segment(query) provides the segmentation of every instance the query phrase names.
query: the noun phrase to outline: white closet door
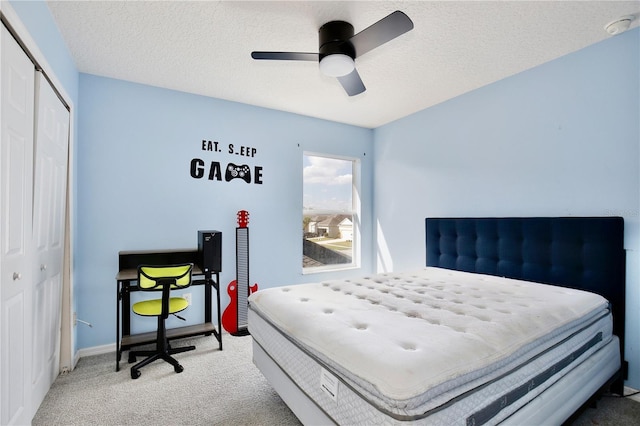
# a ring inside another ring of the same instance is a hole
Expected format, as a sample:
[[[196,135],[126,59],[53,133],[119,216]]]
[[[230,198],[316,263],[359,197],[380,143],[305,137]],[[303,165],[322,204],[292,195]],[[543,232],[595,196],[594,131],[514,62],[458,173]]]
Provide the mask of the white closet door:
[[[69,113],[43,75],[39,71],[36,75],[36,120],[33,207],[33,236],[35,256],[34,264],[32,369],[32,402],[34,415],[59,372],[61,309],[61,299],[62,293],[66,194],[67,188],[67,168],[69,133]]]
[[[1,382],[0,397],[0,424],[29,424],[31,420],[30,388],[31,352],[32,261],[31,247],[32,241],[32,199],[33,165],[34,66],[3,25],[1,40],[0,93],[1,150],[0,155],[0,245],[0,308],[0,378]]]

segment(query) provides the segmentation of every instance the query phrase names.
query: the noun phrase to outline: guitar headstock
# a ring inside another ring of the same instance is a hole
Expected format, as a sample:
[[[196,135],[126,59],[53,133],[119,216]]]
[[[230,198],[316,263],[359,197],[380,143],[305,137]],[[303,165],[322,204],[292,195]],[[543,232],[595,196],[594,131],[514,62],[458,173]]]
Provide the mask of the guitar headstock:
[[[237,217],[238,227],[242,228],[246,228],[248,226],[249,220],[249,212],[245,210],[241,210],[237,212]]]

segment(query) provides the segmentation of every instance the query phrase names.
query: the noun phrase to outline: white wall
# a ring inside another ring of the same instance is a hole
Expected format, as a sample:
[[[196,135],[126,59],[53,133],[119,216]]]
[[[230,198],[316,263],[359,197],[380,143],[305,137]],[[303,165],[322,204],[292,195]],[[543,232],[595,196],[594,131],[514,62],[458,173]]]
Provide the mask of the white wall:
[[[425,264],[424,218],[440,216],[623,216],[625,220],[625,246],[628,251],[627,282],[627,357],[631,365],[630,385],[640,389],[640,300],[639,279],[640,159],[640,89],[639,28],[580,51],[428,109],[375,130],[375,226],[377,230],[378,269],[399,271],[419,267]]]

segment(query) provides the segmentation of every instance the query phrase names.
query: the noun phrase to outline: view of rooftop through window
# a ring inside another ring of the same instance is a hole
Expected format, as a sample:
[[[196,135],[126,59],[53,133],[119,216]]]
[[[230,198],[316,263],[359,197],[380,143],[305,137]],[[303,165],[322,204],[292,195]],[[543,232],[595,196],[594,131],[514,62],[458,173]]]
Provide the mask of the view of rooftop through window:
[[[305,154],[303,161],[303,233],[304,237],[303,246],[303,267],[306,271],[312,268],[332,269],[353,265],[353,255],[354,233],[353,226],[355,213],[353,205],[354,173],[355,160],[333,158],[314,155]]]

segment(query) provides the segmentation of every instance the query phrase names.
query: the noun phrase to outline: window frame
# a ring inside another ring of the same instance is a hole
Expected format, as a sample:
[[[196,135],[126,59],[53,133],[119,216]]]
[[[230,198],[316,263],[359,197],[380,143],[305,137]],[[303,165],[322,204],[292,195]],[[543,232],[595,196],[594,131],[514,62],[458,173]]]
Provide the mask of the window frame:
[[[304,179],[305,157],[318,157],[351,162],[351,211],[341,211],[328,209],[318,210],[314,210],[314,215],[327,214],[351,214],[352,226],[352,255],[350,263],[305,267],[302,264],[301,269],[303,275],[327,272],[341,271],[360,268],[361,264],[361,202],[360,198],[361,178],[361,168],[362,160],[356,157],[308,151],[304,151],[302,161],[303,180],[302,181],[302,221],[309,211],[305,209],[304,203],[305,195],[305,184]],[[304,240],[301,249],[301,262],[304,257]],[[306,239],[304,235],[305,230],[303,229],[302,240]]]

